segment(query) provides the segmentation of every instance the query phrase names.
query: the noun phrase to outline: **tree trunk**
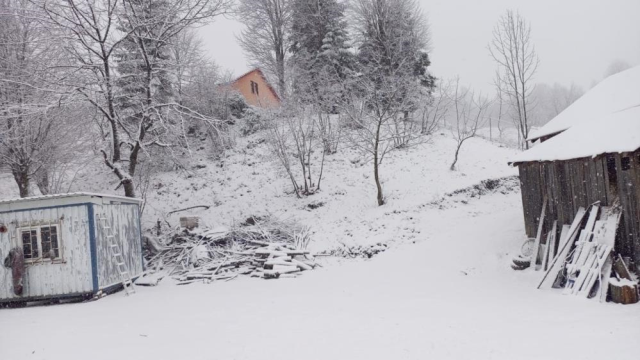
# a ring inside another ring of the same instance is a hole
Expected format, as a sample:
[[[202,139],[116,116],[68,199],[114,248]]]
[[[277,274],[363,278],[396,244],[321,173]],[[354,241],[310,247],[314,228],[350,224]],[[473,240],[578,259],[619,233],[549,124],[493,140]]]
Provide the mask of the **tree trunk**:
[[[455,166],[458,160],[459,152],[462,145],[462,142],[460,142],[457,147],[454,158],[454,160],[450,167],[450,170],[453,171],[455,170]]]
[[[134,182],[130,179],[127,179],[122,181],[126,197],[134,198],[136,197],[135,190]]]
[[[380,206],[384,205],[384,199],[381,185],[379,175],[379,167],[377,159],[377,154],[376,154],[374,162],[374,175],[377,188],[377,200],[378,206]]]
[[[49,180],[49,174],[47,170],[43,168],[42,168],[37,172],[36,177],[36,184],[42,195],[48,195],[52,192],[51,191]]]
[[[378,124],[375,138],[374,151],[374,177],[377,189],[377,200],[378,206],[384,205],[384,200],[381,183],[380,184],[379,169],[379,154],[378,154],[382,121],[379,121]]]
[[[492,134],[492,118],[490,115],[489,120],[489,125],[490,135],[490,139],[491,143],[493,141]]]
[[[279,94],[278,94],[282,100],[286,97],[286,91],[285,68],[285,57],[284,52],[281,48],[276,51],[276,62],[278,82]],[[281,47],[278,44],[277,48]]]
[[[17,185],[18,185],[20,197],[23,198],[30,196],[29,187],[30,189],[29,169],[28,165],[22,164],[12,168],[12,174]]]

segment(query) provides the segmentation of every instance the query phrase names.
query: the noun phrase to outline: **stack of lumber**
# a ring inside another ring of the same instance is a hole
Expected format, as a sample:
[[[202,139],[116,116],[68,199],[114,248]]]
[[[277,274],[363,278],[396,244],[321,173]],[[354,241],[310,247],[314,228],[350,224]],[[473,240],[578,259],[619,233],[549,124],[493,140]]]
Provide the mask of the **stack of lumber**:
[[[545,247],[538,240],[535,244],[531,261],[531,266],[536,272],[541,270],[545,272],[538,288],[562,288],[563,294],[579,296],[589,298],[598,298],[602,301],[607,300],[607,292],[610,288],[609,283],[612,275],[613,255],[616,233],[620,219],[620,210],[594,204],[590,208],[590,212],[580,207],[572,224],[563,226],[556,252],[555,245],[555,237],[557,233],[557,223],[554,222],[552,230],[548,233]],[[539,229],[538,239],[541,237],[542,225]]]
[[[311,270],[318,266],[314,257],[306,249],[310,239],[309,229],[292,223],[279,221],[271,218],[256,220],[250,225],[239,225],[231,229],[223,228],[196,231],[182,230],[170,236],[158,254],[149,259],[147,268],[166,272],[181,284],[187,284],[195,282],[209,282],[217,280],[229,280],[242,275],[271,279],[285,277],[293,277],[303,271]]]

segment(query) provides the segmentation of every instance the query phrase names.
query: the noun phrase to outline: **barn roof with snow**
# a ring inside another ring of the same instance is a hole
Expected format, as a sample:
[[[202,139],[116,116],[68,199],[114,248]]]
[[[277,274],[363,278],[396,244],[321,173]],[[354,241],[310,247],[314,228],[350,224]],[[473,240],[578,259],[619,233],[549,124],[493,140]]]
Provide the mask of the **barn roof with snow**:
[[[594,121],[599,121],[612,114],[618,112],[640,105],[640,66],[635,67],[611,76],[602,81],[553,119],[539,129],[532,131],[527,140],[532,141],[559,133],[570,128],[575,125],[582,124]]]
[[[637,101],[637,105],[628,109],[601,116],[596,120],[576,124],[567,130],[532,148],[516,156],[511,162],[515,164],[523,162],[540,161],[553,161],[592,157],[608,153],[616,153],[633,152],[640,149],[640,95]]]

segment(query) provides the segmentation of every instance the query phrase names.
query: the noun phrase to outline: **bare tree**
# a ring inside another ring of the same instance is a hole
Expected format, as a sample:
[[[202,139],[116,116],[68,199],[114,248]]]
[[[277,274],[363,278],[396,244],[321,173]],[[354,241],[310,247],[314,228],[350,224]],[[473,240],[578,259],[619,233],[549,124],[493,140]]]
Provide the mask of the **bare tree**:
[[[387,154],[404,142],[399,140],[395,125],[403,118],[406,108],[411,106],[409,97],[398,95],[406,89],[405,78],[391,74],[388,78],[383,80],[384,88],[380,88],[378,84],[363,77],[356,80],[355,87],[359,90],[349,92],[341,109],[346,116],[353,129],[345,134],[352,147],[360,151],[365,157],[365,161],[372,161],[373,165],[374,179],[377,190],[377,202],[378,206],[385,204],[380,173],[380,169]],[[415,139],[421,138],[420,127],[415,127],[414,132],[409,135]],[[395,102],[387,101],[387,97],[397,100]]]
[[[623,60],[619,59],[615,59],[610,63],[605,72],[604,75],[605,78],[631,68],[631,65],[627,62]]]
[[[36,177],[38,184],[47,185],[47,171],[67,147],[68,134],[78,135],[77,131],[65,127],[67,119],[60,114],[65,105],[64,98],[57,93],[58,83],[62,76],[60,69],[63,64],[61,57],[60,44],[52,40],[45,23],[41,19],[42,14],[37,6],[26,0],[0,0],[0,163],[9,169],[19,189],[20,197],[31,196],[31,181]],[[46,193],[46,185],[40,188]]]
[[[503,118],[505,111],[505,96],[503,88],[503,83],[501,80],[499,71],[496,71],[494,81],[494,85],[496,89],[496,94],[494,103],[495,105],[495,111],[497,112],[496,121],[496,126],[498,130],[498,136],[501,141],[502,139],[504,129]],[[492,134],[490,132],[490,138],[492,138]],[[490,127],[490,131],[492,130]]]
[[[459,157],[460,150],[465,141],[476,136],[478,128],[482,126],[486,120],[486,112],[490,101],[480,95],[476,96],[469,88],[461,89],[459,83],[459,78],[456,82],[452,100],[453,108],[451,132],[457,144],[453,162],[450,167],[450,170],[455,170]]]
[[[190,95],[184,92],[195,82],[205,80],[200,78],[199,70],[210,65],[213,71],[206,75],[213,76],[213,81],[219,80],[217,75],[218,71],[217,66],[206,58],[203,48],[202,40],[198,37],[195,30],[187,28],[175,36],[175,40],[171,44],[170,49],[175,69],[176,80],[175,84],[176,88],[176,94],[180,103],[184,103],[184,98]]]
[[[178,0],[156,6],[147,1],[130,0],[120,1],[111,0],[101,1],[84,0],[76,1],[53,0],[43,2],[43,9],[56,30],[63,34],[76,80],[67,84],[102,115],[97,122],[98,130],[105,145],[100,149],[105,164],[118,179],[128,197],[136,196],[134,178],[141,154],[151,155],[155,152],[166,152],[171,154],[173,145],[180,144],[188,127],[187,120],[192,119],[210,121],[210,119],[181,105],[171,95],[168,86],[171,70],[168,61],[169,44],[182,32],[191,27],[227,11],[230,4],[225,0]],[[188,146],[186,141],[180,145]]]
[[[48,110],[45,115],[55,125],[50,128],[48,145],[42,147],[48,152],[48,160],[42,163],[35,175],[35,182],[41,194],[45,195],[69,192],[78,174],[82,171],[84,166],[93,159],[90,122],[86,121],[96,115],[85,103],[70,103],[59,107],[54,107]]]
[[[171,67],[175,68],[175,95],[180,105],[206,117],[222,120],[212,127],[206,122],[196,122],[189,124],[188,133],[193,134],[203,130],[207,132],[212,143],[212,155],[217,158],[227,150],[233,146],[234,142],[228,127],[229,123],[233,121],[232,113],[236,114],[234,107],[243,107],[244,103],[232,88],[220,85],[230,82],[232,75],[222,71],[217,64],[206,56],[201,39],[193,29],[185,29],[175,37],[171,44]],[[207,128],[202,130],[202,124]]]
[[[325,153],[322,142],[317,133],[317,123],[313,120],[314,116],[305,107],[289,103],[287,108],[282,111],[272,114],[271,125],[269,129],[269,144],[272,151],[283,167],[292,184],[295,193],[298,198],[316,193],[320,188],[324,169]],[[317,153],[321,154],[318,160]]]
[[[526,142],[532,125],[531,120],[532,92],[535,86],[533,79],[538,67],[539,60],[531,38],[531,27],[521,15],[509,9],[498,21],[493,31],[493,38],[488,47],[489,52],[500,68],[500,80],[503,84],[503,89],[516,113],[517,126],[523,142],[523,147],[528,148],[529,144]]]
[[[412,0],[357,0],[354,5],[353,19],[356,24],[359,67],[358,71],[359,75],[349,80],[342,110],[347,117],[354,130],[348,133],[351,145],[373,162],[374,179],[377,190],[377,204],[381,207],[385,202],[380,174],[380,168],[388,152],[399,147],[406,147],[423,137],[421,122],[414,118],[421,89],[433,87],[433,79],[426,69],[430,63],[426,52],[429,48],[429,36],[428,25],[417,3]]]
[[[290,44],[289,35],[291,23],[291,8],[289,0],[240,0],[237,10],[238,18],[246,27],[241,33],[238,40],[252,66],[258,67],[269,77],[276,80],[279,95],[284,99],[287,95],[287,76],[286,72],[287,52]]]
[[[434,94],[423,95],[423,100],[419,102],[418,108],[416,112],[421,121],[421,134],[425,135],[429,135],[436,131],[440,125],[446,125],[446,119],[451,107],[451,97],[450,93],[451,83],[450,81],[439,80],[436,84],[436,89]]]
[[[535,124],[539,126],[544,124],[558,115],[584,94],[582,88],[573,83],[570,86],[566,86],[556,83],[551,86],[547,84],[539,84],[537,85],[533,95],[535,99],[536,107],[535,112]]]

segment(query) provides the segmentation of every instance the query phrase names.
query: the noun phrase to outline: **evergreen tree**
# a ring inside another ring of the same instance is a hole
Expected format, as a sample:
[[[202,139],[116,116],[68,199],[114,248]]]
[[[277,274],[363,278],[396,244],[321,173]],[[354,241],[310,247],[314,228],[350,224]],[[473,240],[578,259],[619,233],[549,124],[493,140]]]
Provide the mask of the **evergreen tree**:
[[[126,16],[122,17],[119,27],[121,31],[129,33],[117,51],[116,56],[117,69],[119,76],[116,84],[119,88],[118,105],[123,109],[129,110],[131,116],[149,116],[144,112],[154,103],[167,103],[174,100],[174,91],[175,75],[172,68],[171,41],[174,34],[167,30],[171,27],[172,16],[168,16],[171,4],[166,0],[126,0],[128,10]]]
[[[291,35],[291,47],[289,51],[293,54],[291,60],[294,71],[294,92],[307,103],[312,102],[323,102],[325,106],[333,108],[336,100],[340,95],[339,88],[339,83],[348,77],[354,67],[354,59],[348,43],[347,23],[344,18],[344,5],[334,0],[294,0],[292,12],[293,16]]]
[[[420,90],[415,88],[416,83],[430,94],[435,85],[435,78],[429,74],[428,69],[430,62],[427,50],[429,41],[426,23],[421,15],[417,4],[412,0],[360,0],[358,4],[358,19],[360,23],[361,39],[358,49],[358,61],[361,73],[381,91],[380,101],[406,104],[405,117],[413,107],[412,102],[405,101],[407,97],[413,96],[413,93]],[[388,86],[388,82],[393,82],[395,86]],[[392,90],[385,94],[385,90]]]

